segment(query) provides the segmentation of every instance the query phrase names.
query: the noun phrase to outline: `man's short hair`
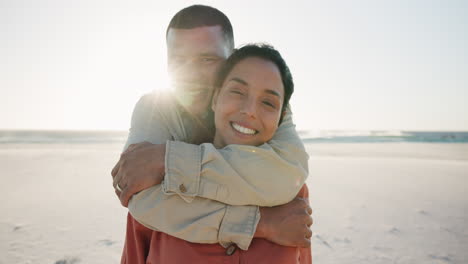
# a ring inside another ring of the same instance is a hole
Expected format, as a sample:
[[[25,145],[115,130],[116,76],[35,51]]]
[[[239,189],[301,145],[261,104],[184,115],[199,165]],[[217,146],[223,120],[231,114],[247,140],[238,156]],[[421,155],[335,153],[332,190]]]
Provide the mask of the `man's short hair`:
[[[234,48],[234,39],[232,26],[227,16],[223,13],[217,9],[209,6],[201,5],[192,5],[181,10],[174,15],[169,24],[166,31],[166,38],[170,28],[179,29],[191,29],[199,27],[208,26],[214,26],[218,25],[221,26],[222,31],[226,40],[232,49]]]

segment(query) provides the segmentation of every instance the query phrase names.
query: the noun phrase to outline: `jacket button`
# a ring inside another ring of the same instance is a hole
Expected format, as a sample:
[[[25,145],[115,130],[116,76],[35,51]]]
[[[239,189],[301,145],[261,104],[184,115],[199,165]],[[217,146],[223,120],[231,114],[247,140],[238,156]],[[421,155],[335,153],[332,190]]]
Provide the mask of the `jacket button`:
[[[227,248],[226,253],[229,257],[230,256],[235,252],[237,248],[236,245],[232,244],[234,245],[231,245]]]
[[[185,184],[181,184],[179,187],[179,190],[183,193],[187,192],[187,190],[185,186],[183,185]]]

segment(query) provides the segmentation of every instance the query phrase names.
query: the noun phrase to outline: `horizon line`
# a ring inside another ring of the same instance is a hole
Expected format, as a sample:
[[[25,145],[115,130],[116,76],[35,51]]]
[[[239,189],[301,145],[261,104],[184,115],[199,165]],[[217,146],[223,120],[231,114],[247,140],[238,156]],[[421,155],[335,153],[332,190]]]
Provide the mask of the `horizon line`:
[[[330,132],[345,131],[359,131],[380,132],[394,131],[409,132],[468,132],[468,129],[464,130],[456,129],[442,129],[438,130],[432,129],[298,129],[297,132],[299,133],[303,132],[318,131],[326,131]],[[119,129],[59,129],[40,129],[18,128],[0,128],[0,132],[33,132],[123,132],[129,132],[129,130]]]

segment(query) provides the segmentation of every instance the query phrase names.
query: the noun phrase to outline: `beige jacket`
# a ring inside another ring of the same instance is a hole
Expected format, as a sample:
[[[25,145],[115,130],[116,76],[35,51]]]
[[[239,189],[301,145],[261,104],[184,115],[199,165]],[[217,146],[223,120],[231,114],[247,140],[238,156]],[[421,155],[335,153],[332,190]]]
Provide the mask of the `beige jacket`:
[[[166,143],[166,173],[164,182],[134,195],[130,201],[128,208],[133,217],[145,226],[191,242],[202,243],[219,243],[224,246],[235,243],[242,249],[247,250],[255,232],[260,216],[258,206],[273,206],[287,203],[295,197],[308,176],[308,156],[292,122],[290,109],[271,141],[258,147],[242,145],[229,145],[222,149],[217,149],[211,144],[194,145],[186,143],[188,139],[181,116],[181,109],[170,94],[152,93],[142,97],[136,105],[132,117],[130,133],[124,150],[131,144],[146,141],[156,144]]]

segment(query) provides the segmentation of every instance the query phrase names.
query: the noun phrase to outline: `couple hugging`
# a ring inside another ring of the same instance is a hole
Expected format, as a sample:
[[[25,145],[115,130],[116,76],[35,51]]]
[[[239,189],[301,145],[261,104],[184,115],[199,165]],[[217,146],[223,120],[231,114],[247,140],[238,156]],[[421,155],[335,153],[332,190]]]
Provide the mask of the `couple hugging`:
[[[116,193],[122,204],[129,208],[125,243],[120,263],[311,263],[311,209],[308,202],[308,191],[305,183],[308,173],[308,156],[294,126],[288,103],[294,89],[292,77],[288,67],[278,51],[266,44],[249,44],[234,50],[233,30],[229,20],[221,11],[208,6],[194,5],[181,10],[171,19],[166,32],[168,66],[173,92],[147,94],[139,100],[133,112],[129,137],[119,160],[111,172]]]

